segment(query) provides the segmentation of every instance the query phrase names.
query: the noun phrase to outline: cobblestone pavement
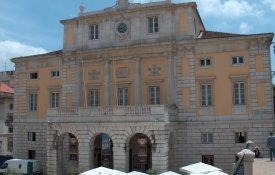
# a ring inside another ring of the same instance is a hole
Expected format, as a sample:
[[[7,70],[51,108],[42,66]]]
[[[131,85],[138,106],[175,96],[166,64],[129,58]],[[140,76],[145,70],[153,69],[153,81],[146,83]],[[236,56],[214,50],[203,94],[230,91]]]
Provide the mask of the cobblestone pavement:
[[[271,161],[270,160],[269,158],[260,158],[258,159],[254,159],[253,170],[253,175],[275,175],[275,160]]]

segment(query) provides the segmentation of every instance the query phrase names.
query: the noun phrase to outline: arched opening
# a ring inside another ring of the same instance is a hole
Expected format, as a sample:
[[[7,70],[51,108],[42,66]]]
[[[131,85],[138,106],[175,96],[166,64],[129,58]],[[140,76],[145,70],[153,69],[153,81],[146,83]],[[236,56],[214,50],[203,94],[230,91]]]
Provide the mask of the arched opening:
[[[129,145],[130,149],[129,150],[129,169],[130,173],[132,171],[146,172],[150,168],[152,167],[152,155],[151,148],[152,148],[150,140],[146,135],[139,133],[137,134],[135,134],[131,139]]]
[[[101,166],[109,168],[113,168],[113,144],[111,139],[107,134],[101,133],[96,136],[94,143],[94,168],[99,167]]]
[[[78,169],[79,162],[78,142],[77,138],[72,134],[70,133],[66,133],[59,136],[59,137],[57,141],[57,165],[57,170],[58,174],[62,174],[66,175],[72,173],[69,171],[73,171]]]

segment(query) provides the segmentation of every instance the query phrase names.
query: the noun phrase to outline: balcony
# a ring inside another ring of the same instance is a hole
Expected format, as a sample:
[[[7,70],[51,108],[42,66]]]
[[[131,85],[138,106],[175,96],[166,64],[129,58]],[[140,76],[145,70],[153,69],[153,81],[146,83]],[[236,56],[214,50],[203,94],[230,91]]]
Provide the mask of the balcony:
[[[177,113],[177,107],[173,105],[174,106],[160,105],[155,105],[151,106],[113,106],[95,107],[91,107],[83,108],[85,107],[69,108],[64,108],[48,109],[47,113],[48,119],[54,122],[157,122],[155,121],[162,122],[166,122],[175,121]]]

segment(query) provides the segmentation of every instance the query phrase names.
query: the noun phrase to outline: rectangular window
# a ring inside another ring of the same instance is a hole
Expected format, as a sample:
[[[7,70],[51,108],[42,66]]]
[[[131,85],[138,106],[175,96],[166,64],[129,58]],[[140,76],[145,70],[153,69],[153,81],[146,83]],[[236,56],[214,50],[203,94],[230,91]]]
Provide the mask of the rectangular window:
[[[233,86],[234,90],[234,105],[245,105],[246,103],[245,97],[246,99],[245,92],[245,83],[243,82],[237,82],[233,84],[234,88]]]
[[[201,106],[203,107],[212,106],[212,85],[210,84],[201,84]]]
[[[202,133],[202,143],[209,144],[209,143],[213,143],[213,133]]]
[[[30,73],[30,79],[38,79],[38,73],[36,72],[32,72],[34,73]]]
[[[12,137],[8,137],[7,144],[7,148],[9,152],[12,152],[13,150],[13,138]]]
[[[247,133],[245,132],[236,132],[235,135],[235,142],[238,143],[245,143],[247,140]]]
[[[90,90],[90,106],[99,106],[99,93],[98,89],[94,89]]]
[[[90,40],[98,39],[99,38],[99,34],[98,25],[91,25],[90,28]]]
[[[51,71],[51,76],[52,78],[59,77],[59,71]]]
[[[28,132],[27,135],[28,133],[27,138],[28,136],[28,141],[36,141],[36,133],[34,132]]]
[[[158,17],[156,16],[152,16],[154,17],[149,17],[148,20],[148,33],[155,33],[159,31],[159,26]]]
[[[50,101],[50,107],[53,108],[58,108],[59,106],[59,92],[51,92]]]
[[[118,105],[119,105],[123,106],[128,105],[128,88],[118,88]]]
[[[211,66],[211,59],[210,58],[206,58],[204,59],[200,59],[200,66],[203,67],[207,67]]]
[[[29,103],[30,107],[30,111],[37,111],[37,94],[36,93],[32,93],[31,95],[30,93],[30,105]]]
[[[150,97],[150,104],[160,104],[160,87],[158,86],[151,86],[153,87],[148,87],[150,88],[149,90],[150,92],[149,91]]]
[[[244,64],[244,57],[242,56],[238,56],[236,57],[232,57],[232,63],[233,65]]]
[[[35,159],[36,157],[36,151],[34,150],[28,150],[28,159]]]
[[[202,161],[203,163],[208,164],[214,166],[214,156],[212,155],[202,155]]]

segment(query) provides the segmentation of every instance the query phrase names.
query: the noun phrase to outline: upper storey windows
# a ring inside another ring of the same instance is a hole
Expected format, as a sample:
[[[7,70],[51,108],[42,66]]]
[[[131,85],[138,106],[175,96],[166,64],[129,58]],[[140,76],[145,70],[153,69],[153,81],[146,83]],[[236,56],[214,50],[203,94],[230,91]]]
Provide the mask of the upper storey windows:
[[[212,63],[211,62],[211,58],[202,58],[204,59],[200,59],[200,66],[203,67],[210,67]]]
[[[148,33],[155,33],[159,32],[159,21],[158,16],[151,16],[153,17],[148,17]]]
[[[95,25],[90,25],[90,40],[100,39],[99,38],[99,29],[98,24],[93,24]]]
[[[30,79],[34,80],[32,79],[38,79],[38,73],[36,72],[31,72],[30,75]]]
[[[232,57],[232,64],[235,65],[239,65],[244,64],[244,57],[242,56],[234,56],[236,57]]]

